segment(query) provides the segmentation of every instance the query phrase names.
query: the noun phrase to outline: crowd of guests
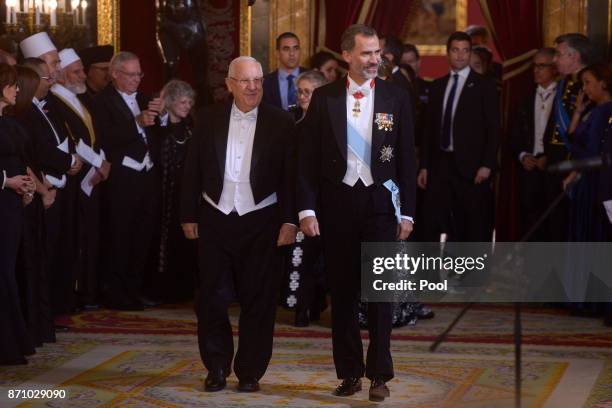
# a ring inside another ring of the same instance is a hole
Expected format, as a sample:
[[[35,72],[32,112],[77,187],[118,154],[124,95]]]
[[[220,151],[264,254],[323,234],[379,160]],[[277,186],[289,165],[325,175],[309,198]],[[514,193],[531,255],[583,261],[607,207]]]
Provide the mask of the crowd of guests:
[[[196,238],[215,240],[211,233],[181,226],[180,210],[185,162],[190,152],[195,126],[216,130],[213,116],[208,123],[194,123],[192,112],[196,96],[189,83],[171,79],[154,99],[138,91],[143,74],[137,55],[126,51],[115,54],[109,45],[76,51],[70,48],[58,51],[45,32],[28,37],[19,45],[23,59],[0,51],[0,301],[0,364],[24,364],[37,347],[55,340],[55,332],[68,329],[53,323],[56,316],[95,309],[102,305],[113,309],[138,311],[164,300],[186,299],[207,282],[199,282]],[[612,71],[607,64],[589,62],[590,42],[580,33],[558,36],[554,48],[542,48],[533,57],[534,88],[511,116],[509,144],[501,146],[500,92],[501,66],[493,61],[486,30],[479,26],[450,35],[447,45],[449,74],[430,82],[419,76],[420,56],[417,48],[389,35],[380,40],[380,61],[373,67],[364,62],[362,70],[376,69],[378,78],[403,90],[416,152],[414,217],[402,217],[414,224],[411,240],[492,241],[494,235],[495,177],[499,172],[499,149],[510,149],[519,166],[520,220],[522,232],[532,241],[610,241],[612,217],[612,183],[609,167],[554,175],[546,171],[548,166],[570,158],[610,157],[612,112]],[[343,74],[357,63],[324,51],[311,56],[308,68],[300,66],[302,59],[299,37],[285,32],[276,39],[277,69],[260,78],[256,73],[247,80],[228,75],[228,87],[234,94],[260,88],[265,104],[257,108],[274,124],[303,131],[313,95],[322,87],[342,83],[342,90],[355,87]],[[326,294],[329,289],[323,243],[311,223],[308,234],[283,228],[279,240],[286,248],[280,303],[295,310],[295,326],[308,326],[327,307]],[[393,306],[393,325],[402,326],[435,316],[433,311],[424,304],[404,303]],[[225,187],[227,179],[200,198],[227,215],[243,211],[219,194],[216,198],[206,194]],[[359,116],[361,91],[367,99],[369,89],[361,87],[354,98],[353,116]],[[356,308],[361,326],[368,327],[367,304]],[[269,104],[290,113],[292,124],[268,109]],[[547,218],[532,228],[556,199],[561,201]],[[393,159],[393,151],[373,151],[384,162]],[[600,306],[584,305],[589,313],[602,313]],[[247,178],[236,182],[236,201]],[[227,227],[238,234],[240,229],[242,220]],[[243,168],[241,160],[231,159],[232,167]],[[284,224],[297,225],[297,213]],[[606,310],[606,324],[612,324],[611,310]],[[208,253],[208,263],[222,262]],[[231,146],[240,159],[241,146]],[[356,174],[368,185],[357,165]],[[231,111],[232,118],[245,114]]]

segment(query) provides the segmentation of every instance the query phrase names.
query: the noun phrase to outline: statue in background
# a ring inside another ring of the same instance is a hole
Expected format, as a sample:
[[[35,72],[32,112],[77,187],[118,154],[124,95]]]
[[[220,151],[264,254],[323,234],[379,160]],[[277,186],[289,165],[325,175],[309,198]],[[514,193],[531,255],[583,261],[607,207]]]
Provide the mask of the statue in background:
[[[178,67],[182,56],[187,57],[192,68],[192,83],[197,92],[196,106],[212,102],[208,80],[208,49],[206,39],[206,28],[201,16],[199,0],[156,0],[158,20],[156,35],[158,48],[165,67],[165,82],[173,78],[178,78]]]

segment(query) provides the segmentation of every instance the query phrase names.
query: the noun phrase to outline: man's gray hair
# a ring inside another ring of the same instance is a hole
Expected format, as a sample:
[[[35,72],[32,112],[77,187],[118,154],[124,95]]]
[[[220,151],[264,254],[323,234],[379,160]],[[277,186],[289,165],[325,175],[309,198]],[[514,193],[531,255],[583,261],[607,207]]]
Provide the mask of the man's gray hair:
[[[550,58],[552,60],[555,56],[556,52],[555,48],[549,47],[545,47],[540,49],[534,54],[534,58],[537,56],[541,56]]]
[[[568,47],[579,53],[580,58],[580,62],[584,65],[589,64],[590,56],[592,50],[592,46],[589,38],[584,35],[580,33],[569,33],[558,36],[553,43],[557,45],[563,43],[567,43]]]
[[[366,37],[370,37],[377,36],[377,32],[374,28],[367,26],[363,24],[355,24],[350,26],[346,29],[342,35],[341,40],[341,50],[350,52],[355,46],[355,37],[358,35],[362,35]]]
[[[250,56],[239,56],[231,61],[229,65],[228,72],[228,77],[234,77],[235,71],[237,65],[243,62],[251,62],[256,63],[259,68],[259,70],[262,76],[263,76],[263,70],[260,62],[258,61],[254,58]]]
[[[326,84],[327,80],[323,74],[319,71],[315,70],[309,70],[311,71],[306,71],[300,74],[297,78],[296,83],[298,83],[302,80],[307,80],[312,82],[316,88]]]
[[[163,88],[162,92],[164,96],[164,101],[166,106],[171,106],[183,97],[187,97],[193,101],[194,103],[196,94],[191,85],[186,82],[181,80],[173,79],[168,82]]]
[[[110,62],[110,72],[121,69],[125,62],[135,60],[139,61],[139,57],[135,54],[131,52],[127,51],[121,51],[113,56]]]

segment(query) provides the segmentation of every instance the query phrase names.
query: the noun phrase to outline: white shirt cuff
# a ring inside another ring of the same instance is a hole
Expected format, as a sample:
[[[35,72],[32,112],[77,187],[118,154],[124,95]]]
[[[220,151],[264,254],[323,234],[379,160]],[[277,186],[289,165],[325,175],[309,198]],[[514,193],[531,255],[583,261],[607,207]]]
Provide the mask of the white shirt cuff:
[[[522,161],[525,155],[530,154],[527,152],[521,152],[519,155],[519,162],[523,163],[522,162]]]
[[[6,172],[7,171],[3,170],[3,178],[2,185],[0,189],[2,190],[4,189],[7,177],[6,176]]]
[[[168,122],[169,117],[169,113],[167,111],[164,115],[160,116],[159,115],[160,125],[162,127],[166,127]]]
[[[401,219],[403,220],[407,220],[411,222],[413,225],[414,223],[413,217],[401,215]]]
[[[298,213],[299,222],[300,221],[307,217],[312,216],[316,217],[315,211],[311,210],[303,210]]]
[[[75,156],[73,153],[71,156],[71,167],[73,167],[74,166],[76,161]]]
[[[606,210],[607,215],[610,222],[611,224],[612,222],[612,199],[610,200],[604,201],[603,204]]]

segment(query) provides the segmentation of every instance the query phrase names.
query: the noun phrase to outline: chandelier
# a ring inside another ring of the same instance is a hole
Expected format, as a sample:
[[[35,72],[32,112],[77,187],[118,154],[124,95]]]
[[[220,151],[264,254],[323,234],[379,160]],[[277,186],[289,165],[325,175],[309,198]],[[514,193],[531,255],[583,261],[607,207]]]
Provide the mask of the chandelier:
[[[5,0],[6,11],[5,26],[5,31],[9,33],[21,32],[30,33],[34,33],[43,30],[55,31],[59,28],[75,28],[80,27],[85,28],[88,24],[88,4],[87,0]]]

